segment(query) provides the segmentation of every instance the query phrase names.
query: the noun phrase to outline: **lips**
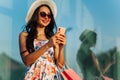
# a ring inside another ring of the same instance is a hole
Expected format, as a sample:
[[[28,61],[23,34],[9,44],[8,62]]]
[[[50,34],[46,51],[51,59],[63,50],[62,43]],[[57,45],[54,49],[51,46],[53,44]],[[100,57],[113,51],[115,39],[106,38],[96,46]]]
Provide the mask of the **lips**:
[[[48,23],[50,21],[46,20],[42,20],[43,23]]]

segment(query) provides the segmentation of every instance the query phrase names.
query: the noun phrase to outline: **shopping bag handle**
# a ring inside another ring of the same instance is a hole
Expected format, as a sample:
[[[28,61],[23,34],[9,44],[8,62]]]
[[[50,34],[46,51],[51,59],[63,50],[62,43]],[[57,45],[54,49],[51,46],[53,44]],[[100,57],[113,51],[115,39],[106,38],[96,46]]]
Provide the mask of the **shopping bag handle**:
[[[65,64],[63,65],[60,63],[56,64],[59,66],[57,67],[63,68],[64,66],[65,69],[69,69],[70,67],[65,61]]]
[[[64,65],[66,69],[69,69],[70,67],[65,61],[65,65]]]

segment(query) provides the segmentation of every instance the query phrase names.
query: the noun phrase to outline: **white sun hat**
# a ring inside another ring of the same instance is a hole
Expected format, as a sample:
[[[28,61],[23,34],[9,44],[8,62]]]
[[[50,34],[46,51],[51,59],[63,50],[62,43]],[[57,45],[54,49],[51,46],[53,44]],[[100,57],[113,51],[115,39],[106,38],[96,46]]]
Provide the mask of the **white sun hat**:
[[[52,11],[54,18],[56,17],[57,13],[57,9],[56,5],[53,0],[35,0],[35,2],[33,2],[29,9],[27,14],[26,17],[26,23],[28,23],[28,22],[31,18],[35,10],[40,6],[44,4],[48,5]]]

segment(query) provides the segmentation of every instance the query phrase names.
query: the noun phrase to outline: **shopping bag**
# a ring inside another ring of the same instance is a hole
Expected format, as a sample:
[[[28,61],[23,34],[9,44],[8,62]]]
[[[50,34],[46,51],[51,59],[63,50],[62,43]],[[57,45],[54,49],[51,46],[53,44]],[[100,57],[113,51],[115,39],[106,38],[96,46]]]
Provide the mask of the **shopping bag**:
[[[68,67],[64,69],[61,73],[62,76],[64,80],[82,80],[82,79],[72,68]]]

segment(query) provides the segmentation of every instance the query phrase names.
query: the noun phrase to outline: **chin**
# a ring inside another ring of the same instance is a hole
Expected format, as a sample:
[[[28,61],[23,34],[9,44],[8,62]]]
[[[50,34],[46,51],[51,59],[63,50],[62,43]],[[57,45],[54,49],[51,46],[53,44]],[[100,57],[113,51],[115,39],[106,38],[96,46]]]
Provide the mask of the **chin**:
[[[48,26],[50,24],[48,23],[43,24],[45,23],[41,24],[44,26]]]
[[[40,26],[45,27],[49,25],[50,24],[40,24]]]
[[[49,25],[47,24],[43,24],[44,27],[45,25],[45,27]]]

